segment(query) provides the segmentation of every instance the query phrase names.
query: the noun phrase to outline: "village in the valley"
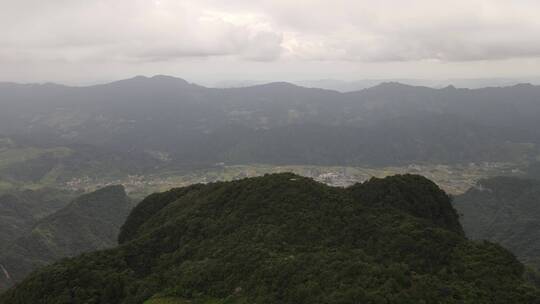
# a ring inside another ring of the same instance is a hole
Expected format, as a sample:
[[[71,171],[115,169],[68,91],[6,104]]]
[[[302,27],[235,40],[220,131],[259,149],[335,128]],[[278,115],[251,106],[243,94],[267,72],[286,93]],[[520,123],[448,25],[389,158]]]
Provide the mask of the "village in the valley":
[[[164,191],[174,187],[181,187],[198,183],[204,184],[219,181],[226,181],[258,176],[271,173],[290,172],[311,178],[322,183],[338,187],[346,187],[356,183],[363,182],[373,177],[381,178],[389,175],[410,173],[422,175],[434,181],[443,189],[451,194],[459,194],[464,192],[476,183],[480,179],[502,174],[513,175],[519,175],[523,172],[513,164],[507,163],[487,163],[454,166],[442,165],[427,165],[417,164],[400,167],[390,167],[374,168],[352,167],[294,166],[248,165],[228,166],[222,164],[210,169],[185,172],[167,172],[159,174],[141,175],[129,175],[113,178],[95,178],[87,176],[73,178],[65,183],[64,187],[70,190],[79,191],[91,191],[105,186],[120,184],[125,186],[127,192],[136,197],[143,196],[156,191]]]

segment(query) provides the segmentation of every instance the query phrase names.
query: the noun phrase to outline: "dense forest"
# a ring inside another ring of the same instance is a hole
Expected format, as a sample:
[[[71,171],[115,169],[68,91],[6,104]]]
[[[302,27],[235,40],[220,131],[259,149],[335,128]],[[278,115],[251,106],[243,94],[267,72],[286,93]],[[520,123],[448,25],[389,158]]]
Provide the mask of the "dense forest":
[[[540,303],[540,291],[524,279],[524,267],[509,251],[498,245],[486,241],[474,242],[466,238],[449,196],[427,179],[414,175],[401,175],[369,181],[346,188],[330,187],[293,174],[275,174],[235,181],[190,186],[148,196],[131,212],[121,230],[118,247],[67,259],[34,272],[15,288],[0,296],[1,304],[56,303],[338,303]]]

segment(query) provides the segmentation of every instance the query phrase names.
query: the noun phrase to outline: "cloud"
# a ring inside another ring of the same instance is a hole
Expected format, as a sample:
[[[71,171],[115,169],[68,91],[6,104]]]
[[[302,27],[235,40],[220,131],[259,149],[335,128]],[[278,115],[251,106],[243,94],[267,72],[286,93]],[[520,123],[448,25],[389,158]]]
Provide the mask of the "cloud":
[[[50,60],[64,59],[74,61],[105,60],[146,61],[164,61],[187,57],[236,56],[250,60],[273,60],[281,55],[282,34],[274,31],[261,17],[255,15],[222,13],[185,1],[130,0],[108,1],[101,0],[85,1],[26,1],[27,7],[16,3],[0,14],[4,28],[10,28],[8,32],[0,33],[0,54],[13,53],[24,53],[28,56]],[[7,16],[22,16],[16,20]]]
[[[450,61],[489,60],[540,56],[540,41],[532,37],[540,36],[540,23],[535,12],[540,11],[540,2],[534,1],[461,0],[447,1],[398,1],[380,0],[375,3],[371,1],[350,1],[334,0],[331,8],[326,1],[313,0],[310,5],[314,14],[303,15],[298,11],[294,12],[289,9],[280,17],[281,23],[289,25],[290,33],[284,44],[289,53],[303,59],[320,60],[339,60],[372,62],[429,60]],[[317,21],[310,23],[306,18]]]
[[[540,24],[537,14],[540,9],[540,2],[529,0],[455,0],[451,1],[433,0],[381,0],[377,1],[355,0],[261,0],[257,1],[237,0],[220,1],[214,0],[48,0],[18,0],[4,3],[0,15],[0,26],[6,30],[0,32],[0,61],[45,61],[89,62],[96,61],[145,62],[166,61],[189,58],[228,57],[246,61],[325,61],[380,62],[433,60],[443,62],[452,62],[540,57]]]

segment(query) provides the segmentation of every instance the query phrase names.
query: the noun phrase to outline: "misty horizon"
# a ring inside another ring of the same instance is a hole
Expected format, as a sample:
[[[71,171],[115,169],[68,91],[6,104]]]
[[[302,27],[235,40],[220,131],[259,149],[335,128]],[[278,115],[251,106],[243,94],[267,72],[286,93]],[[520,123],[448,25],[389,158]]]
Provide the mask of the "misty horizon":
[[[188,83],[209,88],[243,88],[275,83],[287,83],[298,86],[308,88],[315,88],[331,90],[342,92],[350,92],[362,90],[370,88],[387,83],[397,83],[410,86],[416,86],[440,89],[447,87],[453,87],[467,89],[479,89],[493,87],[506,87],[524,84],[540,85],[540,77],[520,78],[494,78],[444,79],[410,79],[404,78],[378,79],[344,80],[327,78],[325,79],[298,80],[288,81],[276,79],[274,80],[223,80],[209,83],[192,81],[183,77],[163,74],[156,74],[154,75],[137,75],[130,77],[101,82],[77,84],[48,81],[40,82],[30,82],[0,81],[0,84],[37,85],[59,85],[69,87],[89,87],[107,84],[134,79],[153,79],[161,77],[172,78],[188,82]]]

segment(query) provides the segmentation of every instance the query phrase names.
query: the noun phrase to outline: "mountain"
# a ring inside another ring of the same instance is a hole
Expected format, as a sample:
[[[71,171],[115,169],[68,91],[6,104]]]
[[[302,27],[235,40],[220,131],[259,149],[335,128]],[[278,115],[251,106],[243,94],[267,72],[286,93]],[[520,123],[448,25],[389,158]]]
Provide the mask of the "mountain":
[[[451,85],[462,88],[476,89],[480,88],[491,87],[510,86],[521,83],[531,82],[535,84],[540,84],[540,78],[528,78],[524,79],[514,78],[493,78],[463,79],[455,78],[453,79],[374,79],[368,79],[356,81],[345,81],[332,79],[310,80],[294,82],[300,85],[308,87],[321,88],[339,91],[342,92],[351,92],[372,87],[382,82],[388,82],[395,81],[410,85],[419,86],[423,86],[435,88],[443,88]],[[222,83],[221,87],[231,87],[235,85],[232,83],[228,85]]]
[[[512,251],[521,261],[540,269],[540,236],[538,232],[540,228],[540,181],[513,177],[496,177],[479,181],[476,187],[472,188],[464,194],[456,197],[454,202],[454,206],[462,216],[461,221],[468,236],[473,239],[486,240],[498,243]]]
[[[13,190],[0,194],[0,253],[11,242],[20,236],[30,231],[36,222],[60,209],[68,204],[75,194],[67,191],[49,188],[44,188],[37,190]]]
[[[132,204],[122,186],[110,186],[88,194],[83,195],[75,199],[68,205],[35,223],[29,231],[10,243],[5,249],[0,252],[0,264],[6,273],[0,278],[0,288],[4,288],[23,279],[27,274],[41,266],[46,265],[65,257],[75,256],[81,253],[115,246],[120,227],[127,216]]]
[[[144,303],[148,304],[165,303],[539,303],[540,292],[523,279],[524,268],[510,252],[493,243],[469,241],[464,235],[448,196],[432,182],[420,176],[404,175],[372,180],[346,188],[330,187],[296,175],[284,173],[235,181],[190,186],[148,196],[131,212],[121,230],[119,247],[67,259],[36,271],[14,288],[0,296],[0,303]]]
[[[486,161],[520,161],[534,159],[539,154],[540,132],[540,87],[527,84],[504,87],[477,89],[458,89],[451,86],[439,89],[388,82],[359,91],[341,93],[336,91],[302,87],[282,82],[228,89],[207,88],[170,76],[140,77],[89,87],[70,87],[58,85],[30,85],[0,84],[0,133],[35,146],[64,146],[76,152],[82,147],[126,155],[119,159],[145,159],[141,170],[152,170],[156,167],[179,168],[211,165],[224,162],[230,164],[265,163],[273,164],[396,165],[414,162],[463,163]],[[165,155],[164,159],[152,159],[151,155]]]

